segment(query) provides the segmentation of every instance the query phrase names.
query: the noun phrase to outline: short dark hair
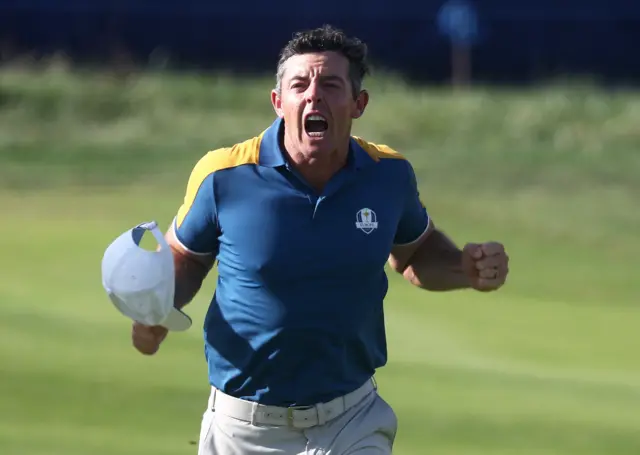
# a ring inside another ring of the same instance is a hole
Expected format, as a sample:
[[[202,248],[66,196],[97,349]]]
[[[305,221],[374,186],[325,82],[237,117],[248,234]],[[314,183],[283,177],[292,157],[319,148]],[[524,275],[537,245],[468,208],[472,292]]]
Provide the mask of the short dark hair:
[[[325,25],[319,28],[295,33],[293,37],[281,51],[277,69],[276,82],[276,90],[280,93],[282,80],[284,72],[284,63],[293,56],[310,53],[335,51],[339,53],[349,60],[349,76],[354,98],[360,93],[364,77],[371,71],[367,60],[367,45],[357,38],[348,36],[342,31],[330,25]]]

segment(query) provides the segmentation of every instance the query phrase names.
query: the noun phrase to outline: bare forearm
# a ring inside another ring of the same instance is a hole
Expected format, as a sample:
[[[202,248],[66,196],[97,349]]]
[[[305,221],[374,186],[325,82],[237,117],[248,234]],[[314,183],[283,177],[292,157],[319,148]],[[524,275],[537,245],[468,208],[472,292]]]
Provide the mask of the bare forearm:
[[[469,280],[462,268],[462,252],[445,234],[438,230],[434,230],[425,240],[410,258],[408,265],[403,272],[403,276],[411,283],[423,289],[434,291],[446,291],[470,288]]]

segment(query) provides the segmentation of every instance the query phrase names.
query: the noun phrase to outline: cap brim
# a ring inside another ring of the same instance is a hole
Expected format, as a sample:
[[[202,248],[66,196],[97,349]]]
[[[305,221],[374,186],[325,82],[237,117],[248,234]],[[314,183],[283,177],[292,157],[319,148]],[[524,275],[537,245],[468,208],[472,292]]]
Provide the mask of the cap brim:
[[[170,331],[185,331],[189,329],[192,324],[192,320],[188,315],[177,309],[173,308],[170,312],[166,319],[159,325],[161,325]]]

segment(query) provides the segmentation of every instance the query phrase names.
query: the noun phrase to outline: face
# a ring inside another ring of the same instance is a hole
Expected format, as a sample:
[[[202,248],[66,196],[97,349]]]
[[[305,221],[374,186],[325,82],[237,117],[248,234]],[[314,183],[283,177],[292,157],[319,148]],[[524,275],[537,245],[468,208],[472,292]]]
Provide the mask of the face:
[[[284,119],[287,148],[294,148],[290,152],[301,153],[308,156],[328,154],[341,150],[347,150],[353,119],[361,116],[368,102],[368,94],[364,90],[354,98],[349,76],[349,61],[337,52],[324,52],[298,55],[289,58],[285,64],[284,74],[281,81],[281,90],[279,95],[274,89],[272,93],[272,104],[278,116]]]

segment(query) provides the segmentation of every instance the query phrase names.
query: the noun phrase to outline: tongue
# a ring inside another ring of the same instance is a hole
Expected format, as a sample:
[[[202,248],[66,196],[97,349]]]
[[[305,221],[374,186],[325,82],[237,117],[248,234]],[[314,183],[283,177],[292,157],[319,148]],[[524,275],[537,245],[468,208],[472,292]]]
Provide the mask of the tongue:
[[[305,128],[307,132],[311,133],[322,132],[326,131],[327,127],[327,123],[325,121],[319,120],[308,120],[305,125]]]

